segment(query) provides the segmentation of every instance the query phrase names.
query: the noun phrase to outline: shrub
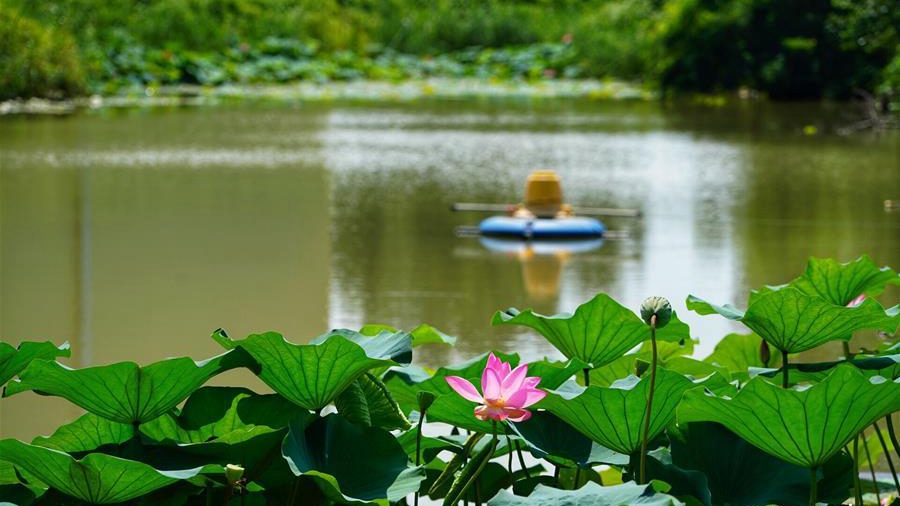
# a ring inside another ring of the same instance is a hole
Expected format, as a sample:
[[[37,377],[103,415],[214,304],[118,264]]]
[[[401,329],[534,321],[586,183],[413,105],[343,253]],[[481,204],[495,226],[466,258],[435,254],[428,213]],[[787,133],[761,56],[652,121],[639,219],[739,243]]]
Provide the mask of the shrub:
[[[0,99],[36,97],[55,98],[69,97],[83,93],[85,89],[85,81],[74,39],[69,34],[46,28],[34,21],[24,17],[13,9],[5,8],[0,11]]]

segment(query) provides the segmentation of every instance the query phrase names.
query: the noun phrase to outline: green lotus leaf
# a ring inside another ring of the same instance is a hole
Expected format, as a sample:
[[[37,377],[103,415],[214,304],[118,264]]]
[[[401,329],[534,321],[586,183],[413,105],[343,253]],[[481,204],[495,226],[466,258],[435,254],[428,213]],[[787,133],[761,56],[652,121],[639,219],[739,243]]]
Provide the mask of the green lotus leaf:
[[[123,502],[149,493],[166,486],[198,475],[204,469],[200,468],[177,471],[159,471],[146,464],[99,453],[92,453],[79,460],[57,450],[26,444],[16,440],[8,439],[0,441],[0,458],[12,463],[17,467],[26,470],[51,487],[71,496],[91,504],[107,504]]]
[[[14,347],[7,343],[0,341],[0,388],[27,367],[30,362],[37,359],[52,360],[58,357],[69,357],[71,353],[67,341],[57,347],[53,342],[35,342],[25,341]]]
[[[477,405],[463,398],[455,392],[448,393],[439,395],[427,412],[427,420],[430,422],[440,422],[449,424],[466,430],[484,433],[491,433],[492,429],[492,425],[490,421],[485,421],[477,419],[474,415],[474,409]],[[474,378],[469,380],[478,383]]]
[[[274,429],[286,427],[290,421],[298,417],[308,415],[308,411],[288,401],[278,394],[257,394],[248,389],[231,387],[213,387],[207,386],[197,390],[188,398],[180,412],[171,412],[141,426],[140,430],[142,434],[158,442],[169,442],[178,444],[202,443],[221,438],[239,430],[256,427]]]
[[[623,454],[630,455],[641,447],[641,434],[649,390],[650,374],[640,379],[634,376],[615,382],[609,387],[581,387],[571,382],[564,385],[560,390],[552,391],[535,406],[549,411],[597,443]],[[697,387],[695,383],[679,374],[665,369],[658,369],[648,435],[652,438],[660,434],[675,416],[675,410],[685,391]],[[724,382],[719,376],[719,381]]]
[[[13,505],[29,505],[39,496],[46,492],[46,485],[33,482],[21,480],[19,474],[21,471],[16,469],[12,463],[0,460],[0,506]]]
[[[376,427],[366,427],[354,424],[335,414],[331,414],[307,424],[299,421],[292,422],[282,447],[283,455],[295,475],[311,477],[328,498],[341,503],[362,504],[372,503],[387,506],[389,501],[397,501],[417,490],[425,474],[423,469],[409,467],[407,455],[398,441],[388,432]]]
[[[671,448],[672,464],[682,469],[700,471],[706,477],[713,505],[726,505],[764,506],[770,504],[804,504],[808,501],[809,469],[788,463],[761,451],[721,425],[707,422],[699,422],[681,425],[668,431]],[[844,453],[840,453],[828,461],[819,472],[818,501],[830,504],[840,504],[847,498],[849,488],[852,483],[852,460]],[[650,474],[655,478],[663,478]]]
[[[604,447],[591,440],[555,415],[546,411],[534,412],[532,417],[525,421],[511,424],[508,426],[528,444],[530,452],[537,458],[544,458],[554,464],[569,467],[577,466],[587,469],[596,464],[626,465],[629,460],[627,456]]]
[[[405,430],[411,427],[410,423],[389,391],[382,381],[369,373],[365,373],[352,383],[335,400],[335,405],[339,413],[350,421],[364,425],[378,427],[388,430],[400,429]]]
[[[726,336],[716,344],[713,353],[706,357],[703,361],[710,364],[723,367],[733,373],[746,373],[751,367],[769,367],[776,368],[781,366],[781,356],[777,353],[772,353],[768,364],[763,363],[760,356],[760,350],[762,338],[754,334],[741,334],[733,333]]]
[[[213,338],[226,348],[242,348],[258,363],[260,368],[259,377],[274,390],[289,400],[309,410],[318,411],[327,405],[364,372],[376,367],[408,363],[411,358],[411,337],[408,333],[380,334],[372,338],[349,330],[336,330],[312,340],[310,344],[298,345],[286,341],[282,335],[272,332],[251,335],[242,340],[232,340],[221,330],[213,334]]]
[[[701,421],[718,422],[761,450],[790,463],[809,468],[819,467],[847,444],[864,428],[880,418],[900,409],[900,382],[890,382],[881,377],[868,378],[853,367],[839,366],[822,382],[804,389],[786,389],[780,388],[759,377],[752,379],[733,397],[720,396],[700,390],[688,391],[678,409],[678,423]]]
[[[636,369],[638,357],[636,354],[629,354],[599,368],[590,370],[590,386],[607,387],[618,380],[623,379],[636,374]],[[583,384],[583,379],[579,377],[578,381]]]
[[[115,445],[124,443],[132,439],[135,434],[133,425],[115,422],[91,413],[86,413],[74,421],[60,427],[51,436],[41,436],[34,439],[31,444],[68,453],[75,453],[92,451],[106,445]]]
[[[538,485],[528,497],[515,496],[507,491],[502,491],[494,498],[488,502],[488,506],[527,506],[538,505],[571,506],[684,506],[684,503],[673,497],[659,491],[659,485],[652,483],[648,485],[638,485],[632,482],[606,487],[591,482],[576,490],[564,490],[543,485]]]
[[[809,295],[817,296],[837,305],[844,306],[860,295],[877,296],[883,292],[887,284],[900,284],[900,275],[888,267],[878,267],[866,254],[853,261],[845,263],[840,263],[832,259],[823,259],[812,257],[808,260],[807,267],[803,275],[785,285],[766,287],[750,294],[751,305],[755,299],[769,292],[787,287],[793,287]]]
[[[414,348],[424,344],[444,344],[452,346],[456,343],[457,338],[446,334],[431,326],[426,324],[421,324],[417,327],[409,332],[412,337],[412,345]],[[375,336],[383,332],[394,333],[398,332],[398,329],[387,325],[375,324],[367,324],[360,329],[359,333],[368,336]]]
[[[650,338],[650,329],[637,315],[602,292],[577,308],[574,314],[564,313],[551,316],[540,315],[530,310],[520,311],[513,308],[494,314],[492,325],[511,324],[527,326],[537,331],[569,359],[577,359],[589,364],[591,368],[597,368],[616,360],[633,348]],[[690,340],[689,329],[674,313],[670,323],[657,331],[657,339],[661,341]]]
[[[533,376],[540,377],[541,380],[538,386],[544,389],[555,389],[570,379],[575,375],[579,375],[584,369],[589,368],[589,365],[577,359],[573,359],[566,362],[543,359],[544,360],[532,362],[528,364],[528,376]]]
[[[174,407],[213,376],[234,368],[251,366],[252,362],[244,352],[231,351],[199,363],[187,358],[175,358],[163,360],[146,366],[140,366],[133,362],[122,362],[109,365],[76,369],[69,368],[53,361],[35,360],[19,375],[19,380],[8,383],[4,396],[32,389],[42,395],[60,396],[90,412],[116,422],[132,424],[143,423],[162,415]]]
[[[752,302],[745,313],[737,319],[772,345],[789,353],[797,353],[808,350],[830,341],[849,339],[854,331],[864,329],[875,329],[894,332],[900,324],[900,315],[893,310],[886,312],[882,306],[872,299],[867,299],[859,306],[850,308],[833,304],[819,297],[805,294],[795,288],[788,287],[761,295]],[[718,313],[730,318],[734,314],[730,309]],[[691,296],[687,306],[692,307]]]

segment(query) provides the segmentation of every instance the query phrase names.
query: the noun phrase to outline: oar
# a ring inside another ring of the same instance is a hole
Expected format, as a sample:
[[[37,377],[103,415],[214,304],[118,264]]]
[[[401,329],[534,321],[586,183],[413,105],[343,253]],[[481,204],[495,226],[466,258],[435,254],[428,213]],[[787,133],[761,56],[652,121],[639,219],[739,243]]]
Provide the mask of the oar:
[[[575,215],[606,217],[640,217],[642,214],[640,210],[632,209],[601,208],[595,207],[573,207],[572,210]],[[513,212],[519,207],[514,204],[465,203],[455,203],[451,205],[451,211],[462,212]]]

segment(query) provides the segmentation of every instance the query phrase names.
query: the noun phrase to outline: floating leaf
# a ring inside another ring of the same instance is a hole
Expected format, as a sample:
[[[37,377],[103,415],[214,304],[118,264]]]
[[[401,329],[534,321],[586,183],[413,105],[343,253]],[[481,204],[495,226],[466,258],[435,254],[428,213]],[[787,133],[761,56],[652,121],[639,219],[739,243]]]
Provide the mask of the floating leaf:
[[[338,415],[332,414],[309,423],[292,422],[282,447],[283,455],[295,475],[311,477],[327,497],[334,501],[345,503],[374,503],[387,506],[388,501],[397,501],[416,490],[424,476],[422,468],[408,468],[408,458],[399,442],[389,433],[376,427],[365,427],[348,422]]]
[[[576,465],[583,468],[589,468],[596,464],[624,465],[628,463],[628,456],[616,452],[602,446],[591,440],[555,415],[547,411],[534,412],[531,418],[525,421],[508,425],[514,432],[527,442],[530,451],[536,458],[545,458],[556,465],[571,466]]]
[[[888,381],[880,377],[868,378],[852,367],[842,366],[837,368],[822,382],[802,390],[780,388],[759,377],[752,379],[732,398],[717,395],[699,390],[688,392],[678,410],[678,422],[709,421],[721,423],[747,441],[766,452],[791,463],[809,468],[821,465],[852,440],[862,429],[884,416],[900,409],[900,383]]]
[[[888,267],[878,267],[866,254],[853,261],[845,263],[840,263],[832,259],[810,258],[803,275],[785,285],[764,288],[751,294],[750,303],[756,298],[769,292],[787,287],[793,287],[809,295],[817,296],[837,305],[845,306],[860,295],[876,296],[883,292],[887,284],[900,284],[900,276],[893,270]]]
[[[52,360],[57,357],[70,357],[70,352],[68,341],[57,347],[53,342],[34,342],[26,341],[21,343],[15,348],[8,343],[0,342],[0,388],[27,367],[30,362],[37,359]]]
[[[634,505],[649,506],[685,506],[682,502],[675,498],[659,491],[657,484],[639,485],[632,482],[606,487],[591,482],[576,490],[563,490],[542,485],[538,485],[532,493],[526,497],[515,496],[506,491],[501,491],[495,498],[488,502],[488,506],[525,506],[542,505],[565,506],[630,506]]]
[[[799,353],[833,340],[848,340],[854,331],[864,329],[877,329],[894,332],[900,324],[900,315],[893,312],[886,312],[882,306],[872,299],[868,299],[858,306],[850,308],[833,304],[821,298],[805,294],[794,288],[788,287],[759,296],[750,305],[745,313],[737,319],[765,340],[779,349],[791,353]],[[731,318],[729,310],[718,314]],[[693,306],[689,296],[688,307]]]
[[[339,413],[349,420],[363,425],[379,427],[388,430],[400,429],[404,430],[409,429],[411,425],[382,381],[369,373],[365,373],[356,380],[335,399],[335,405]]]
[[[223,332],[217,331],[212,337],[226,348],[240,347],[256,360],[261,369],[258,375],[266,384],[289,400],[309,410],[317,411],[329,404],[340,393],[366,371],[375,367],[408,363],[411,358],[411,337],[407,333],[380,334],[376,337],[368,337],[351,331],[335,330],[314,340],[309,344],[299,345],[288,342],[278,333],[253,334],[242,340],[232,340]]]
[[[91,451],[106,445],[114,445],[124,443],[134,437],[134,426],[130,424],[125,424],[108,420],[92,413],[86,413],[71,423],[61,426],[50,436],[44,436],[38,437],[32,441],[33,445],[57,450],[68,453],[74,453]]]
[[[566,388],[551,392],[535,406],[548,410],[591,439],[606,447],[629,456],[641,447],[641,434],[649,390],[650,378],[649,374],[640,379],[634,376],[616,382],[609,387],[581,387],[570,382],[563,386]],[[674,417],[676,408],[684,392],[696,386],[692,381],[677,373],[660,368],[657,373],[656,384],[648,435],[651,439],[661,433]]]
[[[222,355],[200,362],[185,358],[174,358],[161,361],[142,367],[133,362],[122,362],[104,366],[72,369],[55,362],[35,359],[20,375],[20,380],[7,384],[5,396],[32,389],[42,395],[60,396],[91,412],[113,421],[130,424],[147,422],[169,411],[210,378],[227,370],[252,365],[244,352],[229,351]]]
[[[564,313],[551,316],[540,315],[530,310],[520,311],[513,308],[494,314],[492,325],[511,324],[524,325],[537,331],[569,359],[579,359],[594,368],[600,367],[617,359],[642,342],[650,338],[650,329],[636,314],[624,307],[607,295],[601,293],[588,302],[578,307],[574,314]],[[690,339],[688,326],[679,320],[674,314],[668,325],[657,331],[657,339],[661,341],[677,341]]]
[[[159,471],[146,464],[99,453],[92,453],[79,460],[57,450],[30,445],[10,439],[0,441],[0,457],[25,470],[50,486],[68,495],[92,504],[106,504],[123,502],[143,495],[176,482],[197,476],[203,468],[177,471]]]

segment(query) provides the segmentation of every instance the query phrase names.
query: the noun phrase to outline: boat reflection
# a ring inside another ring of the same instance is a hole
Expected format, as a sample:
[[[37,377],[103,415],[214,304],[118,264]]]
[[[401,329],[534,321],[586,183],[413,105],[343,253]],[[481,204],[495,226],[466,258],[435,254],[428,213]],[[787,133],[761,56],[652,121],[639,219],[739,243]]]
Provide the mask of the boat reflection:
[[[523,284],[529,296],[539,298],[547,298],[556,297],[559,293],[560,278],[564,266],[573,255],[591,252],[600,248],[604,242],[601,238],[561,241],[524,241],[517,239],[507,239],[483,236],[478,239],[484,247],[494,253],[517,259],[521,263]]]

